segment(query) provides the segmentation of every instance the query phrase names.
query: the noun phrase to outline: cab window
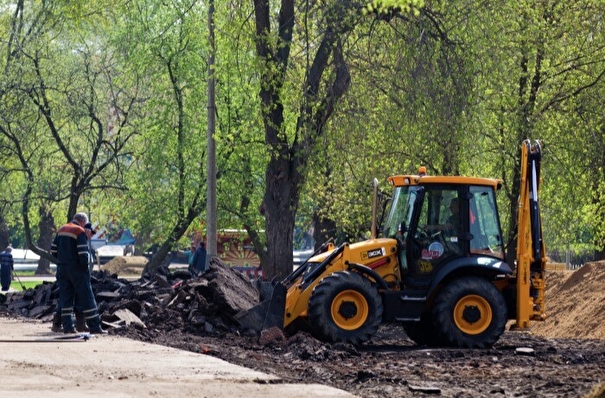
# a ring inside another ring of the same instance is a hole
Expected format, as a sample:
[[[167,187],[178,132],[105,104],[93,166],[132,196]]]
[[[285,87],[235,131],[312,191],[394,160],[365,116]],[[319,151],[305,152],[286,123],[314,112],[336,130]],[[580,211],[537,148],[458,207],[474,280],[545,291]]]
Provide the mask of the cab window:
[[[432,273],[443,262],[462,254],[462,249],[460,235],[463,228],[457,204],[459,197],[458,186],[441,185],[427,187],[424,201],[422,205],[415,238],[419,246],[419,256],[416,260],[416,267],[419,273],[424,274]]]
[[[504,259],[504,255],[502,239],[495,198],[494,190],[490,187],[471,186],[470,191],[472,196],[470,202],[470,232],[472,236],[470,243],[470,249],[471,253],[484,254],[493,256]]]

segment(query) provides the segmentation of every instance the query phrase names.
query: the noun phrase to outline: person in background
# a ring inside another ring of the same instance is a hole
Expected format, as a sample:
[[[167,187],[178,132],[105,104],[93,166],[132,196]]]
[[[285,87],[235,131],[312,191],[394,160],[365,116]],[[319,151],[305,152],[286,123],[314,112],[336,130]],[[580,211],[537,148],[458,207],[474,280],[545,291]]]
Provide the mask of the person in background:
[[[206,261],[207,253],[204,242],[200,242],[194,254],[191,266],[193,276],[197,276],[205,272],[206,268]]]
[[[87,325],[91,334],[103,334],[108,333],[102,329],[97,306],[90,282],[88,238],[84,228],[88,221],[88,216],[84,213],[77,213],[72,221],[62,226],[58,231],[51,245],[51,252],[57,259],[57,281],[59,285],[59,298],[61,310],[61,320],[64,333],[75,333],[73,316],[75,301],[81,308]]]
[[[193,274],[193,259],[195,252],[196,248],[195,243],[192,243],[190,249],[189,249],[187,258],[188,264],[188,271]]]
[[[9,245],[4,251],[0,252],[0,273],[1,287],[2,291],[9,291],[12,279],[12,275],[14,268],[14,260],[12,254],[12,247]]]

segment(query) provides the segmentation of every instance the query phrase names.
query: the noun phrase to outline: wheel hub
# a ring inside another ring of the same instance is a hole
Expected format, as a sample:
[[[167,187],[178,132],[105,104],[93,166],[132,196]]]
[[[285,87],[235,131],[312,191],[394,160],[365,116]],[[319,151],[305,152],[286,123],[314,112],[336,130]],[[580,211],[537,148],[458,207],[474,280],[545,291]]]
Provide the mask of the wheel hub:
[[[493,315],[490,303],[482,296],[474,294],[470,294],[460,298],[454,307],[453,318],[456,325],[461,331],[470,335],[477,335],[482,333],[488,329],[493,319]]]
[[[357,307],[354,302],[350,301],[344,301],[346,302],[342,302],[338,311],[342,317],[346,319],[350,319],[356,316],[357,314]]]
[[[340,328],[346,330],[355,330],[363,326],[369,315],[369,307],[364,295],[360,292],[352,289],[342,291],[334,297],[330,307],[331,315],[333,322]]]
[[[471,324],[476,322],[480,320],[481,318],[481,313],[478,307],[476,306],[466,306],[463,311],[463,315],[462,316],[464,320]]]

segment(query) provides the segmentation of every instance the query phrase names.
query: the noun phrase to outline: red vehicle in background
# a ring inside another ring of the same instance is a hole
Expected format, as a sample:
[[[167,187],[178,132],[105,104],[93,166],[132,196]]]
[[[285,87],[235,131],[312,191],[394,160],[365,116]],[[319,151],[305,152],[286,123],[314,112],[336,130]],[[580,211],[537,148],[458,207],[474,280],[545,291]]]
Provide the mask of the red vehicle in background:
[[[217,256],[227,265],[242,272],[250,273],[258,275],[260,271],[260,259],[255,251],[251,240],[245,230],[232,230],[228,229],[219,231],[217,235]]]
[[[252,241],[249,237],[247,231],[235,229],[218,230],[217,239],[217,255],[224,263],[237,270],[245,273],[251,276],[261,276],[262,272],[260,268],[260,259],[254,248]],[[300,250],[294,250],[293,257],[294,266],[296,267],[310,257],[314,250],[312,236],[306,233],[302,233],[304,241]],[[200,233],[194,236],[193,241],[193,246],[196,247],[200,240],[205,240],[205,236]],[[191,253],[187,250],[187,254]]]

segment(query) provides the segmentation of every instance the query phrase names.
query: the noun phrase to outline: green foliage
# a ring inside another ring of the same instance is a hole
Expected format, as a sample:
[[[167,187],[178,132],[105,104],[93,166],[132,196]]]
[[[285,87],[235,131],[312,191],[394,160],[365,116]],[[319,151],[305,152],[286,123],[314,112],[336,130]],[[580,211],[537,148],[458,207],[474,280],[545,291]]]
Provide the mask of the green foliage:
[[[304,161],[304,182],[299,200],[291,202],[306,228],[313,217],[325,217],[357,239],[368,235],[373,177],[385,191],[388,175],[412,173],[423,164],[431,174],[459,174],[501,178],[505,184],[499,202],[504,228],[510,232],[515,220],[519,143],[526,138],[544,140],[542,207],[547,248],[602,250],[605,245],[605,155],[605,117],[602,111],[605,63],[604,11],[599,1],[483,2],[388,0],[367,3],[338,14],[340,2],[314,3],[296,15],[288,62],[283,72],[256,56],[253,4],[216,2],[216,13],[217,143],[219,228],[264,230],[264,218],[259,211],[266,191],[266,165],[282,144]],[[164,241],[190,208],[198,212],[181,243],[205,227],[207,100],[207,5],[193,0],[167,3],[150,0],[127,2],[24,2],[23,13],[15,20],[17,2],[3,0],[0,21],[0,58],[3,69],[0,79],[0,207],[15,242],[25,242],[25,215],[36,236],[40,208],[51,212],[58,223],[64,222],[73,205],[91,213],[92,220],[101,224],[118,223],[131,228],[142,245]],[[323,105],[318,99],[330,92],[338,60],[333,52],[315,93],[305,93],[314,53],[335,14],[350,28],[337,38],[351,83],[346,94],[337,104],[315,143],[309,126]],[[280,85],[278,106],[283,106],[283,123],[279,127],[280,146],[270,147],[266,142],[263,109],[258,99],[263,72],[284,80],[263,83]],[[274,35],[268,37],[275,51],[285,48]],[[303,152],[294,153],[295,144],[311,143]],[[23,29],[15,33],[12,22],[23,19]],[[269,11],[276,16],[280,5],[272,3]]]
[[[420,9],[424,6],[424,0],[373,0],[369,3],[367,3],[363,10],[367,13],[374,13],[381,17],[391,17],[396,13],[407,13],[412,12],[416,17],[420,13]]]
[[[471,14],[452,2],[439,4],[428,2],[417,20],[393,19],[387,24],[361,25],[349,42],[349,60],[353,74],[351,90],[332,123],[330,137],[317,151],[325,160],[314,163],[315,173],[311,172],[310,187],[325,186],[329,189],[307,189],[315,200],[320,213],[333,219],[344,229],[364,231],[369,219],[369,184],[374,175],[382,182],[388,175],[414,172],[420,164],[427,166],[430,174],[450,173],[502,178],[505,195],[498,197],[504,228],[510,230],[516,204],[515,175],[518,171],[519,143],[527,137],[545,141],[542,206],[547,244],[561,248],[593,246],[600,235],[598,224],[602,217],[603,201],[595,182],[602,181],[602,152],[594,149],[603,147],[602,113],[588,111],[599,107],[590,102],[599,98],[603,88],[603,33],[595,27],[604,14],[589,1],[582,5],[561,3],[543,4],[539,8],[527,3],[485,4],[471,8]],[[367,205],[358,214],[352,201]]]

